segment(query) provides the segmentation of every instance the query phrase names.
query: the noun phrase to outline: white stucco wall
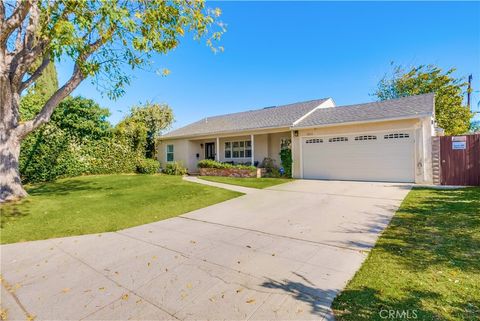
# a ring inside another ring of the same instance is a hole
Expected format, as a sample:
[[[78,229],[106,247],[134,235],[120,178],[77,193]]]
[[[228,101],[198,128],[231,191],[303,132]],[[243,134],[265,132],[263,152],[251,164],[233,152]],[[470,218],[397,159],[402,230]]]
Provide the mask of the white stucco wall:
[[[198,161],[205,159],[205,143],[215,143],[215,152],[216,150],[217,138],[200,139],[199,138],[189,139],[171,139],[159,140],[157,144],[157,159],[164,165],[166,162],[166,150],[168,144],[174,144],[174,161],[180,162],[184,166],[191,172],[198,172],[197,165]],[[291,132],[287,132],[271,133],[260,133],[254,135],[253,145],[254,161],[262,162],[264,158],[269,157],[273,158],[277,166],[281,166],[279,157],[280,147],[280,142],[281,138],[291,138]],[[219,137],[219,153],[218,158],[220,162],[233,161],[237,163],[242,163],[251,162],[251,157],[235,158],[225,158],[225,142],[242,141],[252,140],[250,135],[239,135],[241,136]]]

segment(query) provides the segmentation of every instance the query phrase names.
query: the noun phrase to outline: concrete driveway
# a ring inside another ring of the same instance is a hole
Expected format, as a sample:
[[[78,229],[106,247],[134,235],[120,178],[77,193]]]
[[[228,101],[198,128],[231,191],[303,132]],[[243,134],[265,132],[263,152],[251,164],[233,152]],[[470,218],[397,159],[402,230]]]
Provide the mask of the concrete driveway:
[[[333,299],[360,266],[379,234],[383,230],[411,187],[401,184],[299,180],[263,190],[241,189],[248,193],[238,198],[189,213],[179,217],[116,232],[14,244],[1,246],[2,307],[7,310],[9,320],[26,319],[27,315],[36,316],[36,320],[271,320],[333,320],[329,307]]]

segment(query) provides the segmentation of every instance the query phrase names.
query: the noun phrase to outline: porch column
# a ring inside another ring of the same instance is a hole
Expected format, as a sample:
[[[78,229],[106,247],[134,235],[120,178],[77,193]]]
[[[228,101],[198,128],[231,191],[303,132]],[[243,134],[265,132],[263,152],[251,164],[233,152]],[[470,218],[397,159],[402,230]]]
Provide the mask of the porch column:
[[[219,137],[216,137],[216,145],[215,143],[216,148],[216,152],[215,157],[216,161],[220,161],[220,144]]]
[[[251,164],[253,167],[254,163],[254,136],[255,135],[251,134]]]

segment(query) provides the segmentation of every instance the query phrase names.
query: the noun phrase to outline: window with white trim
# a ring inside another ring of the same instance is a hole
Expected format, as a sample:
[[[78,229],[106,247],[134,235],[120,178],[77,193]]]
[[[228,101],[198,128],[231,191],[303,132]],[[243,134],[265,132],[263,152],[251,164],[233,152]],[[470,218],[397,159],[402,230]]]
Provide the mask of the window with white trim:
[[[384,135],[384,139],[399,139],[408,138],[411,136],[407,133],[392,133],[390,134]]]
[[[166,152],[166,160],[167,162],[171,162],[174,161],[174,145],[167,145]]]
[[[357,136],[355,137],[355,141],[359,141],[372,140],[377,140],[377,136],[373,135],[363,135],[361,136]]]
[[[251,141],[232,141],[230,142],[225,142],[224,147],[225,145],[224,155],[226,159],[237,158],[248,158],[252,156],[252,148]]]
[[[331,139],[330,137],[328,141],[331,143],[334,142],[344,142],[348,141],[348,137],[332,137]]]
[[[319,139],[318,138],[314,139],[308,139],[306,140],[306,144],[310,144],[323,143],[323,139]]]

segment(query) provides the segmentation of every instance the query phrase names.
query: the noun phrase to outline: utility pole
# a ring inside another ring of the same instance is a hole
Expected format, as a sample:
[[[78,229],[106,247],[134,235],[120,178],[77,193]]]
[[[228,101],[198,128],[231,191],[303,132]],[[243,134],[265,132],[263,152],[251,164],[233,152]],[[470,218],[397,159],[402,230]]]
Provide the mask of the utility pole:
[[[468,77],[468,81],[467,98],[467,104],[469,109],[471,109],[471,85],[472,79],[472,75],[471,73]]]

